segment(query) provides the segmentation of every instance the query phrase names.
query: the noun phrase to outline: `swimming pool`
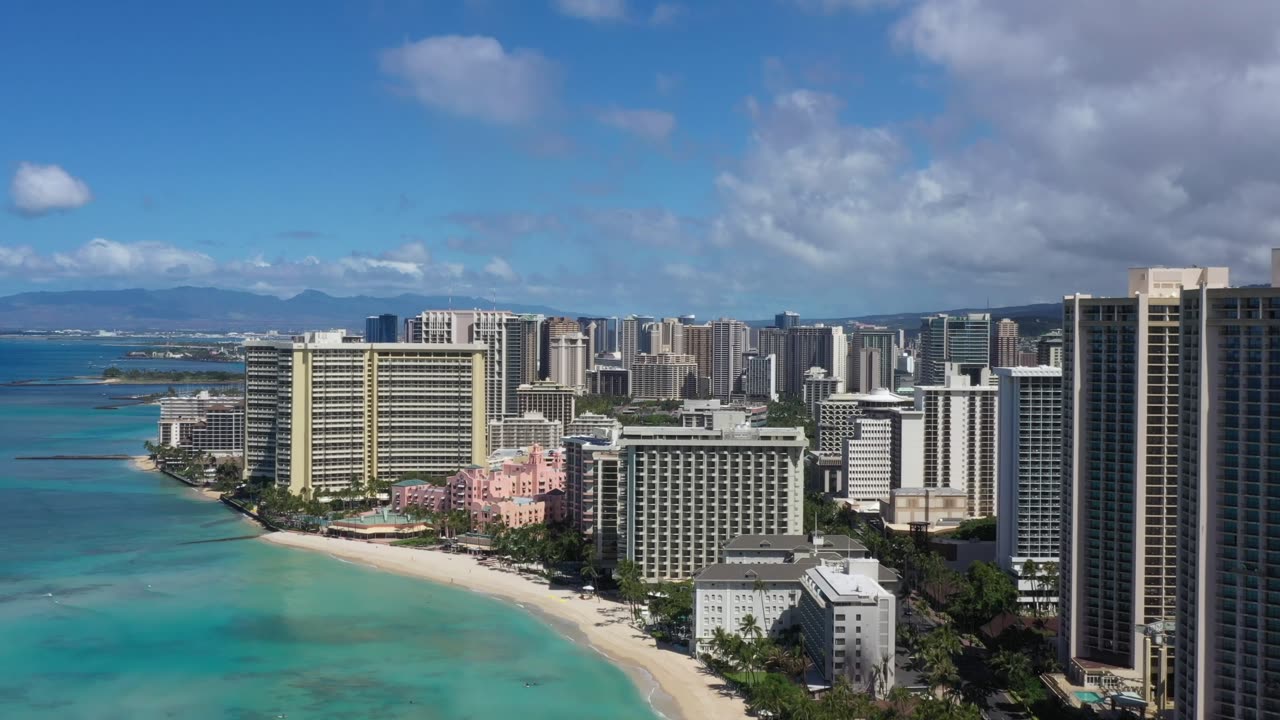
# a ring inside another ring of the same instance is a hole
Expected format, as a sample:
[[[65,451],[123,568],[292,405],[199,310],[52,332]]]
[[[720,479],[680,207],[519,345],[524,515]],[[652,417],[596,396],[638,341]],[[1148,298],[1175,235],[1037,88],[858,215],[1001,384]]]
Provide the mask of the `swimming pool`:
[[[1083,704],[1091,704],[1103,700],[1103,697],[1097,693],[1090,691],[1076,691],[1072,694]]]

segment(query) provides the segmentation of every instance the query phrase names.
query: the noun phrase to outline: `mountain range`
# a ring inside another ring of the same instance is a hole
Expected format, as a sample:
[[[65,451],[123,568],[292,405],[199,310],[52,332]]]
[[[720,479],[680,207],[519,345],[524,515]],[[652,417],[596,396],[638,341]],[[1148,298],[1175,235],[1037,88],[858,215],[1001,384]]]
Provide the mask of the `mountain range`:
[[[188,286],[159,290],[133,289],[29,292],[0,297],[0,330],[108,329],[122,331],[160,330],[223,331],[294,331],[340,327],[361,330],[366,316],[390,312],[404,318],[430,308],[492,308],[492,300],[465,296],[435,296],[407,294],[384,298],[366,296],[336,297],[312,289],[286,299],[242,291]],[[1023,336],[1037,335],[1061,325],[1061,303],[1049,303],[997,308],[969,308],[940,311],[898,313],[830,318],[803,318],[804,322],[844,323],[853,321],[912,331],[919,328],[920,316],[941,312],[956,314],[988,311],[994,321],[1008,317],[1018,321]],[[515,312],[574,317],[580,314],[540,305],[504,303],[501,308]],[[758,327],[771,324],[771,319],[748,323]]]

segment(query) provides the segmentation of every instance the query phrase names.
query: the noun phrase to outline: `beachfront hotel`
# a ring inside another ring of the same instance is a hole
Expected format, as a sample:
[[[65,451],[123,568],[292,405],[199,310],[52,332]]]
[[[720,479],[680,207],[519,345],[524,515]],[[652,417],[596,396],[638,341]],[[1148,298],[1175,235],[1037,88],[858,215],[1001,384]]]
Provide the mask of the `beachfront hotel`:
[[[245,478],[269,478],[292,492],[318,497],[349,487],[353,480],[394,479],[412,472],[444,476],[464,466],[485,461],[485,346],[478,344],[367,343],[349,342],[339,333],[310,333],[290,341],[252,341],[245,343],[246,367]]]
[[[531,524],[562,520],[566,514],[564,452],[558,448],[549,450],[535,444],[519,454],[488,466],[471,465],[446,478],[442,484],[433,484],[420,479],[408,479],[395,483],[391,489],[391,505],[397,511],[413,508],[437,513],[459,510],[469,513],[475,527],[482,527],[500,518],[507,527],[516,528]]]
[[[704,568],[694,580],[694,604],[693,655],[704,651],[717,630],[740,636],[744,617],[753,617],[764,636],[777,638],[798,627],[805,637],[805,649],[828,686],[844,675],[855,687],[884,696],[894,683],[892,661],[895,651],[896,621],[893,595],[899,580],[897,573],[869,557],[866,547],[848,537],[815,532],[808,535],[746,535],[734,539],[723,548],[724,561]],[[887,670],[883,658],[890,657]]]
[[[721,548],[730,540],[744,534],[786,535],[799,533],[803,526],[803,456],[808,444],[801,428],[754,428],[744,425],[732,428],[624,427],[615,445],[619,472],[600,473],[592,478],[594,529],[602,563],[607,567],[624,558],[637,563],[643,580],[686,580],[720,559]],[[616,549],[601,544],[616,537]]]

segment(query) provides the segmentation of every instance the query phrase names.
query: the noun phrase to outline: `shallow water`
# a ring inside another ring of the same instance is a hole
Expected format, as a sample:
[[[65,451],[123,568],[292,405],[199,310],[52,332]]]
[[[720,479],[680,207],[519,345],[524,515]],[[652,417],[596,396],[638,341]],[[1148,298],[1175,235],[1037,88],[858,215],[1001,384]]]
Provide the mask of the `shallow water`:
[[[157,474],[138,472],[122,461],[12,461],[15,455],[139,453],[141,442],[154,432],[155,406],[137,406],[108,411],[91,409],[121,388],[69,387],[0,387],[0,508],[4,515],[4,540],[0,544],[0,718],[486,718],[655,718],[625,674],[516,607],[478,595],[252,539],[199,542],[257,534],[257,529],[215,502],[198,500],[190,490]],[[61,353],[39,345],[40,362],[31,361],[31,341],[0,340],[0,381],[94,373],[91,365],[124,351],[81,340]]]

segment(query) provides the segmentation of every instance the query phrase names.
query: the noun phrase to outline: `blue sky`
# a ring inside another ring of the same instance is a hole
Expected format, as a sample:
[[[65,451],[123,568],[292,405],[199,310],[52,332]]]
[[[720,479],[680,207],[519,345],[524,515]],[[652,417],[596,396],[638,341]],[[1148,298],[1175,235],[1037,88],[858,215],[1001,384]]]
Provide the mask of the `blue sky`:
[[[1252,280],[1279,228],[1274,156],[1280,109],[1260,99],[1275,80],[1248,74],[1276,63],[1271,9],[1261,2],[1232,19],[1212,18],[1191,2],[1107,14],[1105,2],[1035,13],[1003,0],[772,0],[678,4],[615,0],[385,2],[9,3],[0,12],[1,168],[10,177],[8,207],[0,216],[0,291],[197,284],[289,295],[307,287],[338,294],[469,293],[585,311],[765,315],[784,308],[826,315],[1052,300],[1067,290],[1116,291],[1124,266],[1143,263],[1229,264]],[[1155,21],[1169,30],[1160,36],[1123,34]],[[1186,72],[1177,89],[1159,78]]]

